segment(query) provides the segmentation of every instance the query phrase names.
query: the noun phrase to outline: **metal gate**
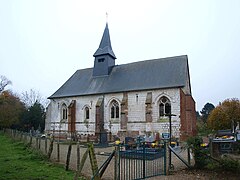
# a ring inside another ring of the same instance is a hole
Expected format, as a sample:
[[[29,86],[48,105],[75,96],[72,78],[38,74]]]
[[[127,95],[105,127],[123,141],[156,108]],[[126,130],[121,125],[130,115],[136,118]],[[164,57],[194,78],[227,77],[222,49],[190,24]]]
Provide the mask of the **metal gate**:
[[[120,145],[119,158],[119,179],[123,180],[142,179],[148,178],[150,177],[162,175],[166,175],[166,144],[163,142],[158,144],[154,144],[154,148],[152,143],[141,142],[137,143],[134,143],[122,145]]]

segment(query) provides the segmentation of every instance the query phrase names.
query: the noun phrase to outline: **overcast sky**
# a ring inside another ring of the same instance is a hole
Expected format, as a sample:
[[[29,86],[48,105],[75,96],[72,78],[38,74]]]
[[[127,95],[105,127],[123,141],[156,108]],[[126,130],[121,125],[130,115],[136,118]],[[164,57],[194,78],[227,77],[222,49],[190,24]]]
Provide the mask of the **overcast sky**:
[[[197,1],[187,0],[144,1],[138,0],[115,1],[111,0],[91,1],[69,0],[65,1],[57,0],[0,0],[0,74],[11,80],[13,84],[9,88],[19,93],[33,89],[40,92],[44,97],[48,97],[54,93],[76,70],[93,67],[94,60],[93,55],[99,45],[106,22],[106,12],[108,12],[108,21],[113,51],[117,57],[116,64],[124,64],[144,60],[182,55],[188,55],[192,92],[197,106],[197,110],[201,110],[204,105],[209,102],[215,105],[227,98],[240,98],[240,0],[234,0],[201,0]]]

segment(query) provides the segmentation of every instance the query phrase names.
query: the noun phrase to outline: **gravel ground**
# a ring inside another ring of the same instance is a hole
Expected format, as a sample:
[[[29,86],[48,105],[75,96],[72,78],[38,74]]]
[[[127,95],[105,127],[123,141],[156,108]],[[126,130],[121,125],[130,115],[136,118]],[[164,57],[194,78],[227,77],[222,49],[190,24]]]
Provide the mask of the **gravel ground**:
[[[174,165],[174,169],[169,172],[171,173],[167,176],[161,176],[148,178],[151,180],[156,180],[160,179],[167,180],[190,180],[194,179],[205,180],[229,180],[227,179],[234,180],[238,180],[240,179],[239,175],[223,172],[214,172],[203,170],[189,170],[187,169],[185,164],[180,161],[176,156],[172,154],[172,164]],[[109,157],[102,154],[107,153],[111,153],[114,149],[114,147],[108,147],[104,148],[95,148],[96,158],[97,156],[98,167],[100,167],[103,163],[103,162]],[[106,170],[103,176],[103,180],[108,180],[113,179],[114,175],[114,161],[112,160],[110,164]],[[66,162],[66,158],[67,154],[68,146],[67,144],[60,144],[60,162],[58,163],[65,164]],[[70,168],[74,170],[76,169],[77,149],[76,145],[72,145],[72,152],[70,162]],[[87,158],[86,162],[82,171],[82,174],[87,177],[90,177],[92,174],[89,158]],[[51,158],[54,162],[55,161],[57,160],[57,145],[55,142],[54,144],[53,152]],[[183,149],[179,148],[177,150],[180,155],[186,160],[187,158],[187,151]],[[45,140],[41,140],[41,143],[40,148],[43,153],[45,153]],[[80,156],[82,157],[86,149],[85,147],[81,146],[80,149]],[[35,149],[36,147],[36,141],[37,140],[33,139],[32,145]],[[48,150],[50,142],[48,140],[47,146],[47,150]],[[195,164],[192,158],[191,160],[191,164]]]
[[[97,159],[98,165],[99,168],[105,161],[108,157],[103,154],[110,153],[114,150],[114,147],[98,148],[95,147],[95,151]],[[103,176],[103,179],[113,179],[114,175],[114,160],[112,160],[110,164],[107,168]],[[174,172],[177,171],[185,169],[186,167],[180,160],[176,158],[176,156],[172,154],[172,164],[174,164]],[[60,163],[65,164],[66,160],[66,156],[68,148],[68,145],[64,144],[60,144]],[[76,168],[76,162],[77,156],[76,151],[77,153],[76,146],[77,145],[73,145],[72,148],[72,152],[70,161],[70,165],[71,169],[75,170]],[[92,174],[90,162],[88,157],[82,171],[82,174],[87,177],[91,176]],[[57,153],[56,144],[54,144],[53,154],[52,155],[52,159],[55,160],[57,159]],[[179,149],[179,154],[186,159],[187,159],[187,152],[188,151]],[[80,156],[82,157],[86,149],[85,147],[81,146],[80,149]],[[162,178],[166,176],[161,176]],[[190,162],[193,163],[193,162],[194,161]]]

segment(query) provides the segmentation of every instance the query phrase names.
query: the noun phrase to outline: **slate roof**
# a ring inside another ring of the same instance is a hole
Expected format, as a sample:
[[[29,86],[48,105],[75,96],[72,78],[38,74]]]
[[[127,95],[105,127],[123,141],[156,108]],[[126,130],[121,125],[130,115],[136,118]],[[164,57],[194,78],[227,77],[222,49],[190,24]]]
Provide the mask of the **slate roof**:
[[[157,89],[166,88],[181,87],[185,86],[187,81],[188,76],[188,59],[186,55],[182,55],[184,56],[179,56],[166,58],[156,59],[136,62],[127,64],[119,65],[114,66],[109,76],[105,76],[95,77],[92,76],[93,68],[78,70],[51,96],[49,97],[50,99],[54,98],[67,97],[99,94],[120,92]]]
[[[99,47],[96,52],[95,52],[93,56],[95,57],[100,55],[109,54],[115,59],[116,59],[116,57],[112,49],[111,44],[110,36],[108,26],[108,25],[107,23],[101,40]]]

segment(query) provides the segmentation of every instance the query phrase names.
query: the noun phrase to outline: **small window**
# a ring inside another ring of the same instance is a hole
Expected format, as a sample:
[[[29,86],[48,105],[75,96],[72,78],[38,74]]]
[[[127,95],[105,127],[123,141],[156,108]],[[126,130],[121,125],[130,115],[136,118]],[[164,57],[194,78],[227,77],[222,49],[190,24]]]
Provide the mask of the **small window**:
[[[136,94],[136,101],[138,104],[138,94]]]
[[[170,100],[166,97],[164,96],[160,98],[159,103],[159,116],[162,117],[166,115],[167,114],[171,114],[171,105]]]
[[[88,121],[89,117],[89,108],[87,106],[85,109],[85,119],[87,119]]]
[[[97,62],[104,62],[105,58],[101,58],[97,60],[99,61]]]
[[[63,104],[62,107],[62,119],[66,120],[67,118],[67,108],[66,104]]]

